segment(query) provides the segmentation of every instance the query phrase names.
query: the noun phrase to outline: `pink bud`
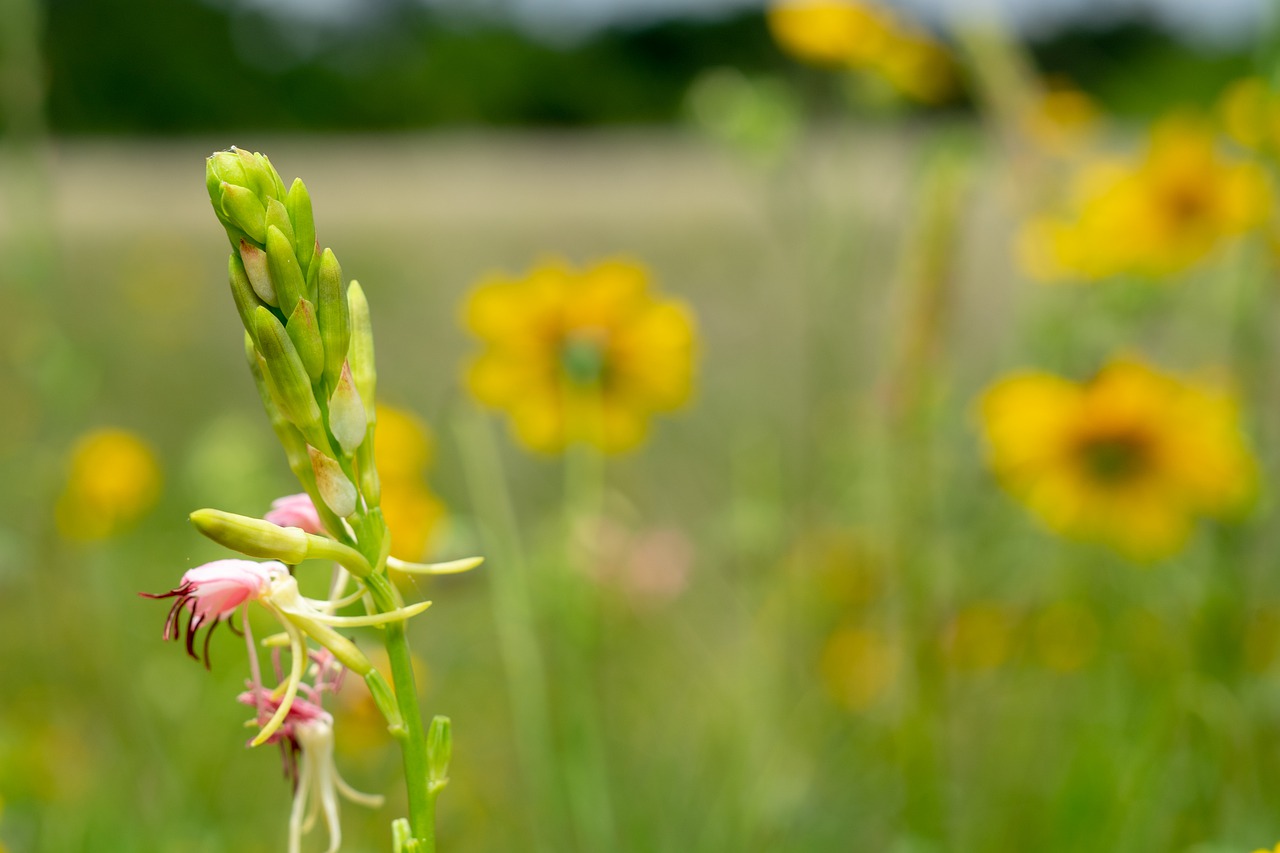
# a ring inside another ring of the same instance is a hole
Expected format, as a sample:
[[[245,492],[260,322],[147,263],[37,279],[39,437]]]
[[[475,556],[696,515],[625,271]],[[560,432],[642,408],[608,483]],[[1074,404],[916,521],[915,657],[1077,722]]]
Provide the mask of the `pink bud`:
[[[271,511],[265,514],[264,520],[282,527],[295,527],[312,534],[323,535],[325,531],[316,509],[309,495],[302,493],[279,498],[273,501]]]

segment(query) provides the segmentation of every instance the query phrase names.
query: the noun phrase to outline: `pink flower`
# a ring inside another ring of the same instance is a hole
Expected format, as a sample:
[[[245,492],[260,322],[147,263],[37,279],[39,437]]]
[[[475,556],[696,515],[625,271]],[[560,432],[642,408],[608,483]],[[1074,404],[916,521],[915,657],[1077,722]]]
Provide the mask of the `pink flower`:
[[[283,564],[275,562],[260,563],[237,559],[226,559],[209,563],[187,571],[176,588],[161,594],[139,593],[148,598],[176,598],[166,620],[163,635],[164,640],[177,639],[183,632],[181,620],[184,611],[190,614],[185,630],[186,647],[189,655],[198,660],[194,647],[197,631],[208,622],[213,621],[204,639],[202,656],[207,669],[209,665],[208,649],[211,636],[218,623],[230,617],[241,604],[261,597],[268,591],[274,574],[287,571]]]
[[[265,514],[264,519],[278,526],[299,528],[310,534],[324,535],[325,531],[313,502],[306,493],[284,496],[273,501],[271,510]]]

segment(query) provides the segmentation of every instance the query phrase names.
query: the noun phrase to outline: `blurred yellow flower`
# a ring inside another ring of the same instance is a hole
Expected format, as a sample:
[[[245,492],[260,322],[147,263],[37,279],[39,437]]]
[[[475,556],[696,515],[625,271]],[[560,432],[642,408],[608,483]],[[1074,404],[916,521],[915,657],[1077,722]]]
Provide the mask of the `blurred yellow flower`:
[[[1248,149],[1280,154],[1280,94],[1270,87],[1264,79],[1257,77],[1247,77],[1236,81],[1225,91],[1218,105],[1219,115],[1225,132],[1236,142]]]
[[[941,102],[954,91],[955,79],[951,59],[939,44],[879,4],[854,0],[779,0],[768,7],[767,18],[769,29],[780,47],[801,61],[819,65],[856,69],[875,73],[906,95],[927,103]]]
[[[1133,558],[1153,559],[1179,550],[1199,515],[1221,516],[1243,507],[1253,492],[1256,465],[1241,433],[1236,401],[1225,391],[1163,374],[1130,357],[1109,362],[1093,379],[1082,384],[1045,373],[1032,372],[1010,375],[986,391],[981,400],[981,412],[992,467],[1007,489],[1057,532],[1101,540]]]
[[[1012,638],[1015,622],[1013,616],[1006,607],[997,602],[979,602],[964,607],[952,619],[944,636],[943,650],[949,662],[958,669],[979,671],[999,668],[1007,659],[1012,646]]]
[[[1036,619],[1034,633],[1036,655],[1041,664],[1050,669],[1063,673],[1075,672],[1087,665],[1097,653],[1101,632],[1098,622],[1091,611],[1083,605],[1071,602],[1056,602],[1045,609]]]
[[[414,562],[425,558],[432,535],[445,515],[443,504],[427,485],[425,475],[432,458],[432,437],[427,425],[411,413],[384,405],[377,405],[375,460],[381,483],[381,507],[392,536],[391,554],[399,559]]]
[[[839,630],[830,637],[821,655],[820,672],[829,695],[836,701],[850,710],[859,711],[869,708],[888,693],[896,683],[902,666],[902,650],[890,636],[874,628],[850,626]]]
[[[1159,278],[1181,272],[1200,262],[1227,240],[1265,224],[1272,192],[1265,173],[1257,164],[1228,157],[1219,151],[1215,136],[1206,124],[1177,116],[1155,126],[1144,158],[1135,164],[1095,163],[1079,174],[1073,214],[1065,218],[1047,216],[1036,219],[1023,231],[1021,248],[1024,265],[1030,274],[1042,279],[1099,278],[1127,274]]]
[[[69,539],[92,540],[110,537],[132,524],[153,507],[159,496],[162,479],[161,469],[152,449],[133,433],[121,429],[99,428],[84,434],[69,451],[66,464],[67,478],[55,508],[55,518],[60,532]]]
[[[463,309],[466,327],[482,341],[484,349],[470,364],[464,378],[470,391],[483,404],[506,412],[518,441],[534,451],[555,452],[574,442],[590,442],[611,453],[634,448],[646,437],[650,415],[682,406],[691,393],[696,340],[692,314],[683,303],[653,294],[647,269],[632,260],[610,260],[580,271],[558,262],[545,263],[518,280],[497,276],[477,285]]]
[[[1021,115],[1022,129],[1035,144],[1048,153],[1063,156],[1076,153],[1096,132],[1101,112],[1092,98],[1066,81],[1051,79],[1044,83],[1038,94]]]
[[[1270,850],[1266,849],[1260,849],[1253,852],[1255,853],[1280,853],[1280,842],[1274,848]]]

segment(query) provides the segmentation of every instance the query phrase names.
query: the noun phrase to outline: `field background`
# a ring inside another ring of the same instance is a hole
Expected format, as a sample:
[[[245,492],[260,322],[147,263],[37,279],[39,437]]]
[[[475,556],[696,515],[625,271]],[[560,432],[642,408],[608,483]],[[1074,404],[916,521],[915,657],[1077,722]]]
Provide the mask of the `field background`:
[[[212,640],[212,675],[160,638],[164,607],[134,593],[169,589],[185,569],[225,555],[186,524],[186,513],[204,505],[257,516],[294,488],[244,367],[240,331],[224,280],[226,244],[202,186],[203,157],[230,144],[267,153],[286,179],[304,177],[315,205],[318,234],[368,292],[377,336],[380,401],[417,414],[435,433],[430,483],[449,511],[432,544],[441,559],[487,551],[492,526],[465,460],[467,441],[498,448],[523,544],[523,568],[494,558],[472,574],[416,583],[436,604],[409,632],[425,670],[425,708],[454,719],[452,782],[440,801],[441,851],[1077,851],[1246,852],[1279,840],[1280,604],[1273,481],[1280,435],[1274,273],[1260,239],[1242,240],[1169,288],[1046,289],[1017,272],[1012,247],[1021,214],[1018,172],[979,114],[959,110],[894,118],[822,117],[806,128],[775,169],[763,169],[679,119],[643,125],[301,132],[187,128],[175,135],[87,132],[11,137],[0,189],[0,335],[5,341],[0,390],[0,714],[0,845],[25,851],[268,851],[282,848],[290,794],[272,749],[243,750],[243,646],[226,631]],[[691,305],[700,330],[697,393],[688,408],[659,420],[643,449],[607,462],[603,503],[608,518],[632,531],[670,534],[688,579],[673,597],[646,597],[608,583],[588,583],[597,633],[567,653],[554,614],[565,563],[580,563],[563,516],[565,461],[518,450],[499,419],[478,414],[459,381],[473,346],[457,320],[468,289],[491,272],[521,273],[548,256],[583,264],[620,255],[641,259],[661,289]],[[1001,490],[986,467],[974,401],[996,377],[1020,367],[1063,368],[1135,346],[1176,371],[1218,367],[1235,375],[1263,481],[1255,507],[1237,524],[1205,525],[1178,556],[1136,566],[1101,546],[1055,538]],[[581,684],[596,698],[609,803],[605,847],[564,828],[555,780],[522,776],[494,589],[527,571],[540,641],[551,648],[551,717],[569,719]],[[100,424],[128,428],[155,449],[165,480],[157,506],[111,540],[78,543],[60,536],[52,518],[73,440]],[[921,388],[903,385],[903,352],[919,318],[911,284],[939,158],[963,164],[959,214]],[[338,713],[339,766],[356,788],[389,792],[388,806],[374,814],[344,803],[344,851],[387,850],[390,818],[401,814],[397,759],[353,701]],[[1189,55],[1188,99],[1246,61]],[[1142,138],[1143,115],[1126,115],[1107,128],[1102,147],[1123,151]]]

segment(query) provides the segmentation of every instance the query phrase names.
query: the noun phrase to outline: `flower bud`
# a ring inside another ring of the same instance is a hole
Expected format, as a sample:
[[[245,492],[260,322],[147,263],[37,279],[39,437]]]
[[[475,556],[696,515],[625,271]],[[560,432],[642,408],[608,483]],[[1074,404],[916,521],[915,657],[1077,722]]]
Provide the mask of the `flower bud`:
[[[279,305],[269,274],[266,254],[262,249],[246,240],[241,240],[239,244],[239,255],[249,282],[253,290],[264,303],[274,306]]]
[[[248,182],[239,155],[239,150],[233,147],[229,150],[216,152],[208,157],[206,161],[206,182],[213,200],[217,201],[217,194],[220,194],[219,185],[224,182],[234,185],[243,186]]]
[[[330,430],[347,456],[354,454],[364,440],[367,426],[364,407],[359,394],[355,387],[349,366],[344,364],[336,387],[329,401],[329,420]]]
[[[312,447],[308,447],[318,492],[326,505],[338,516],[344,518],[351,516],[357,509],[357,493],[354,486],[347,477],[336,460]]]
[[[315,250],[316,238],[312,206],[308,191],[300,178],[295,178],[285,199],[285,205],[293,227],[296,252],[300,265],[304,269],[308,268]]]
[[[307,294],[304,277],[295,257],[292,243],[288,236],[273,224],[266,228],[265,242],[269,271],[279,305],[292,307]]]
[[[291,253],[294,253],[295,237],[294,230],[286,208],[281,201],[271,198],[266,201],[265,205],[266,215],[266,224],[268,228],[273,226],[280,230],[287,240],[290,246]]]
[[[246,233],[253,240],[260,243],[265,241],[267,236],[266,215],[267,211],[262,202],[248,188],[223,182],[220,186],[220,207],[230,223]]]
[[[293,565],[300,563],[306,558],[308,549],[307,533],[298,528],[284,528],[263,520],[212,509],[200,509],[190,514],[190,520],[200,533],[218,543],[248,556],[276,560]]]
[[[276,183],[279,179],[269,161],[262,155],[232,146],[232,150],[238,157],[245,176],[241,185],[250,188],[256,196],[264,202],[269,199],[279,199],[285,194],[276,192]]]
[[[375,409],[376,374],[371,319],[367,300],[359,283],[353,280],[347,292],[351,323],[351,340],[348,358],[355,385],[365,408],[367,422],[372,423],[376,420]]]
[[[437,790],[447,784],[449,765],[451,760],[452,744],[451,721],[447,716],[434,716],[428,730],[427,739],[428,773],[431,787]]]
[[[235,306],[245,328],[256,340],[255,323],[255,315],[258,307],[266,308],[254,289],[241,259],[234,253],[229,256],[229,277],[231,289]]]
[[[286,330],[298,353],[304,367],[313,384],[322,377],[325,359],[323,346],[317,323],[314,306],[307,299],[300,299],[295,307],[286,324]]]
[[[329,452],[330,447],[324,428],[320,411],[313,394],[309,377],[300,357],[286,330],[268,309],[259,306],[254,316],[255,337],[266,368],[264,372],[274,393],[273,397],[285,417],[299,430],[309,443]]]
[[[351,336],[351,318],[343,283],[341,268],[332,250],[326,248],[319,258],[316,307],[319,327],[325,350],[325,379],[332,386],[337,380],[347,359]]]

